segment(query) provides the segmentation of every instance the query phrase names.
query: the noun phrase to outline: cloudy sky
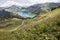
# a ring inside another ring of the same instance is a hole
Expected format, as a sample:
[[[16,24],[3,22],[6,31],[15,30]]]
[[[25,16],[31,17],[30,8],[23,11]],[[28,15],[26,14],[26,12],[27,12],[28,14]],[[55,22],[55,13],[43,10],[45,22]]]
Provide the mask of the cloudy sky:
[[[11,4],[16,3],[16,4],[19,3],[23,5],[24,5],[28,4],[26,5],[30,4],[34,4],[41,3],[52,2],[59,2],[60,4],[60,0],[0,0],[0,5],[5,3],[6,1],[8,5],[9,2],[11,2]]]

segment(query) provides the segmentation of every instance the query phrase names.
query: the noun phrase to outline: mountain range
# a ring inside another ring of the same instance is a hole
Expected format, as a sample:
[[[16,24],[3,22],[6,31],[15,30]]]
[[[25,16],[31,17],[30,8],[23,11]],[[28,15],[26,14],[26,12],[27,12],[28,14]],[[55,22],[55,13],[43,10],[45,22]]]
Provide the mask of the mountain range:
[[[13,4],[10,4],[10,2],[9,3],[7,2],[6,3],[0,6],[0,11],[4,10],[16,14],[17,12],[31,12],[31,13],[36,13],[36,14],[45,13],[51,11],[52,8],[55,8],[57,7],[60,6],[60,3],[42,3],[42,4],[35,4],[28,7],[25,6],[21,6],[18,3],[12,2],[11,3],[13,3]],[[8,4],[7,4],[8,3]],[[9,5],[10,4],[10,5]],[[18,5],[19,5],[19,6]],[[18,15],[19,15],[19,14]]]
[[[60,3],[48,3],[36,4],[32,5],[28,7],[19,5],[18,3],[12,2],[6,2],[6,3],[1,5],[0,7],[0,11],[2,9],[8,9],[20,11],[26,11],[30,12],[35,12],[41,10],[39,11],[46,9],[44,10],[50,9],[54,7],[56,7],[60,5]],[[11,4],[12,3],[14,4]],[[10,4],[10,5],[9,6],[9,4]],[[37,9],[38,9],[38,10],[37,11]],[[32,10],[33,10],[34,11],[32,11]]]

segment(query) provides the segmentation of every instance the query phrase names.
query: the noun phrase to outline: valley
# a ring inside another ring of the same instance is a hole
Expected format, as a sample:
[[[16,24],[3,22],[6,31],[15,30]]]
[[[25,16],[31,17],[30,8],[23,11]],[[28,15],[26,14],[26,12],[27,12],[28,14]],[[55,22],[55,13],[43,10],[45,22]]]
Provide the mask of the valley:
[[[31,40],[34,39],[34,34],[37,37],[36,40],[38,40],[39,39],[39,40],[44,40],[44,38],[43,37],[45,37],[45,40],[51,39],[50,40],[56,40],[56,39],[60,39],[58,37],[60,35],[60,31],[59,31],[60,30],[59,28],[60,28],[60,26],[59,26],[60,22],[59,22],[60,21],[60,17],[59,16],[60,16],[60,8],[58,8],[50,12],[42,15],[40,16],[40,15],[35,18],[32,19],[27,19],[27,20],[22,21],[23,23],[21,23],[21,25],[16,27],[17,27],[9,30],[9,29],[5,30],[4,29],[3,30],[0,30],[0,37],[1,37],[0,40],[4,40],[5,39],[8,40],[9,39],[9,40],[19,40],[20,38],[22,40],[24,39],[24,40],[29,40],[29,37]],[[13,19],[13,20],[17,20],[17,19]],[[54,31],[52,32],[52,31]],[[33,34],[31,35],[31,34]],[[38,35],[40,35],[38,36]],[[47,35],[45,36],[45,35]],[[24,36],[22,37],[22,36]],[[25,37],[23,38],[23,37]],[[28,37],[26,38],[26,37]],[[31,37],[33,37],[31,38]],[[19,19],[20,20],[20,19]],[[20,36],[19,35],[20,35]],[[41,36],[41,37],[40,36]],[[46,38],[47,37],[47,38]],[[41,39],[40,39],[41,38]]]
[[[60,3],[50,3],[36,4],[32,5],[28,7],[22,7],[17,5],[16,6],[14,2],[12,5],[9,5],[7,4],[8,7],[6,7],[6,4],[4,7],[0,7],[0,40],[60,40]]]

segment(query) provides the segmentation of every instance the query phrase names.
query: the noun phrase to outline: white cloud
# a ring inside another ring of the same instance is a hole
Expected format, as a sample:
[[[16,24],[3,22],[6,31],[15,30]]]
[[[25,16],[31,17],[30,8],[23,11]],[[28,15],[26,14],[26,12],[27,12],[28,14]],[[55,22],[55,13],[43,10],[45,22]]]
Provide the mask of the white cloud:
[[[60,4],[60,0],[9,0],[7,1],[2,4],[0,4],[0,7],[2,7],[14,5],[26,6],[29,6],[34,4],[41,3],[52,2],[59,2]]]
[[[60,2],[59,0],[45,0],[48,2]]]
[[[41,3],[52,2],[60,2],[60,0],[31,0],[29,1],[33,3],[33,4],[37,3]]]
[[[8,7],[15,4],[17,5],[17,3],[13,1],[8,1],[0,5],[0,7],[3,7],[8,6]]]
[[[6,7],[7,6],[8,7],[13,5],[24,6],[28,6],[32,4],[24,4],[26,3],[21,4],[17,2],[12,1],[8,1],[2,4],[0,4],[0,7]]]

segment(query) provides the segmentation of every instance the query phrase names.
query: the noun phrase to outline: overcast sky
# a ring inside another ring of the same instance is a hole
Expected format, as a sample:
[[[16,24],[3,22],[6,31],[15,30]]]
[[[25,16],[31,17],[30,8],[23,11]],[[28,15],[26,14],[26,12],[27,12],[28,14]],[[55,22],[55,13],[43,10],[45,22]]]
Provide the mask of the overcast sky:
[[[13,1],[21,3],[39,3],[50,2],[60,2],[60,0],[0,0],[0,3],[3,3],[7,1]]]
[[[11,1],[16,3],[25,4],[23,5],[28,4],[34,4],[41,3],[52,2],[59,2],[60,4],[60,0],[0,0],[0,4],[4,4],[5,2],[10,1],[11,2]],[[8,3],[9,3],[10,2],[8,2]],[[13,3],[11,3],[11,4],[12,4]]]

